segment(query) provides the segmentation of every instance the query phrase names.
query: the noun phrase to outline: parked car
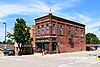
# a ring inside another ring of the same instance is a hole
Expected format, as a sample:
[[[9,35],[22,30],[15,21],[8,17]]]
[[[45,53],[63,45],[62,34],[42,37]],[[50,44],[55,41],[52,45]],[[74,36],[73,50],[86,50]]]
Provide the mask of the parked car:
[[[10,49],[8,50],[9,49],[5,49],[3,50],[4,56],[11,56],[15,55],[15,51]]]

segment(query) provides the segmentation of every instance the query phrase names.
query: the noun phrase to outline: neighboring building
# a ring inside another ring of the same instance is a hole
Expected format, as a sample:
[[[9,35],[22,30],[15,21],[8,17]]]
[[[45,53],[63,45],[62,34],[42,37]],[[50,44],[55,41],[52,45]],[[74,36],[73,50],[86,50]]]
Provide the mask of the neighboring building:
[[[36,33],[35,32],[35,25],[31,25],[30,28],[30,37],[31,41],[32,51],[32,53],[34,49],[35,51],[35,45],[36,41],[35,43],[35,37]]]
[[[30,28],[30,35],[31,43],[33,46],[34,48],[35,46],[35,25],[31,25]]]
[[[82,51],[86,50],[86,46],[85,33],[85,26],[86,25],[82,24],[72,21],[65,19],[52,15],[51,11],[48,15],[35,19],[36,31],[36,43],[35,48],[36,46],[36,51],[37,53],[40,49],[40,52],[42,48],[43,49],[47,50],[48,53],[61,52],[61,53],[64,52],[78,51]]]

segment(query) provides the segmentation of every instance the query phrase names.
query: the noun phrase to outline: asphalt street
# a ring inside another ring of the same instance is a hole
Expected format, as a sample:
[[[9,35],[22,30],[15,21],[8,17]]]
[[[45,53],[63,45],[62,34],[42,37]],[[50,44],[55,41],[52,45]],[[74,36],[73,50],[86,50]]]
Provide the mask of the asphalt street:
[[[42,54],[29,55],[17,56],[0,56],[0,67],[100,67],[100,60],[98,60],[96,59],[96,55],[100,54],[99,53],[98,51],[93,51],[89,52],[83,51],[85,52],[80,52],[66,53],[58,54],[48,55],[42,56]]]

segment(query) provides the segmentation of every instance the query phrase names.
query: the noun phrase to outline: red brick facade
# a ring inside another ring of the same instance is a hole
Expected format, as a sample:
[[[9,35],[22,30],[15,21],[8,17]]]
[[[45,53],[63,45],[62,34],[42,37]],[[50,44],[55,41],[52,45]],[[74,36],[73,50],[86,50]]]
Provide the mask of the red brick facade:
[[[79,51],[81,51],[86,50],[85,37],[85,25],[78,23],[76,23],[76,22],[65,19],[55,16],[50,13],[51,14],[35,19],[36,27],[36,32],[35,30],[36,34],[36,49],[37,51],[41,49],[45,49],[46,50],[50,53],[57,52],[62,52],[60,53],[64,52]]]

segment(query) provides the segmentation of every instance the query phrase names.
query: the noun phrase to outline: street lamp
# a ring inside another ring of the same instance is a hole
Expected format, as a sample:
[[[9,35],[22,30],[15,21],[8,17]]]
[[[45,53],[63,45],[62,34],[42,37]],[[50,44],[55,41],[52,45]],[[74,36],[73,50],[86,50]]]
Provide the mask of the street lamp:
[[[6,30],[7,24],[6,23],[2,23],[5,25],[5,45],[6,43]]]

